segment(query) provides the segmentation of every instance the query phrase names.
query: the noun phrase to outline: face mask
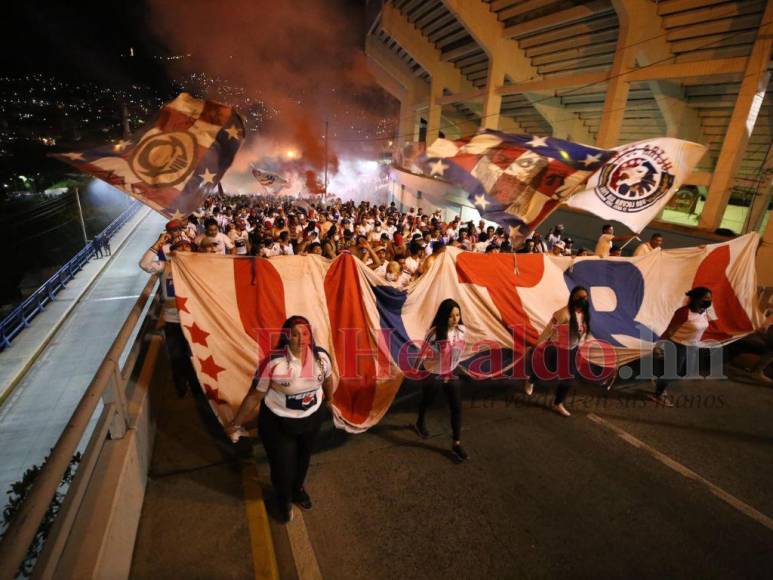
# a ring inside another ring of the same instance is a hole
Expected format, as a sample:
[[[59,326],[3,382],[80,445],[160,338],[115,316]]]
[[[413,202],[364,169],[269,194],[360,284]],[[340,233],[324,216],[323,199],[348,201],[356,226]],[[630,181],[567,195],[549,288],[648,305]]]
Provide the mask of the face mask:
[[[339,235],[334,235],[333,237],[334,241],[339,241],[340,237]]]
[[[700,302],[700,307],[704,309],[707,309],[711,307],[712,303],[712,301],[710,300],[704,300]]]
[[[387,272],[385,278],[386,276],[387,281],[389,281],[393,282],[397,281],[397,275]]]
[[[588,305],[588,300],[585,298],[576,298],[574,302],[575,306],[579,308],[586,308]]]

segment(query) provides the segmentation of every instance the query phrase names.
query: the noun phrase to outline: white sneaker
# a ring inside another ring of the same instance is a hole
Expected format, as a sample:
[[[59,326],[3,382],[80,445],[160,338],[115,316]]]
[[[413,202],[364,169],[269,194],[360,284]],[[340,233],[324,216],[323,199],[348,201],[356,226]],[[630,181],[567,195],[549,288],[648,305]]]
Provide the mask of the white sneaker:
[[[552,405],[551,408],[553,411],[565,417],[570,417],[571,413],[567,410],[563,404],[563,403],[557,405],[555,404]]]
[[[763,383],[768,384],[773,384],[773,379],[767,376],[763,370],[759,370],[751,374],[757,380]]]
[[[534,388],[534,383],[529,380],[526,380],[524,386],[524,391],[527,396],[531,396],[533,394]]]

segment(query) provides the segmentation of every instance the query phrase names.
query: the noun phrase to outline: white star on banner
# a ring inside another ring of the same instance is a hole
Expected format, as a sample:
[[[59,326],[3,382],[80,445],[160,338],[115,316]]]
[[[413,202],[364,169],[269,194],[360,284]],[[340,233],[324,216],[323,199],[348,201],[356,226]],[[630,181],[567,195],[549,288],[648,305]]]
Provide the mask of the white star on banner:
[[[72,152],[71,153],[67,153],[63,154],[63,156],[68,158],[71,160],[84,160],[83,153]]]
[[[548,147],[547,143],[548,137],[540,137],[536,135],[532,136],[532,140],[526,143],[527,145],[535,148],[538,147]]]
[[[232,125],[232,126],[227,129],[226,128],[226,133],[228,133],[229,137],[235,139],[239,139],[240,135],[239,129],[236,126]]]
[[[490,203],[485,197],[486,196],[482,194],[480,195],[476,195],[475,198],[475,205],[481,207],[485,212],[487,205],[491,204]]]
[[[445,171],[449,166],[444,164],[442,160],[438,159],[435,163],[431,163],[430,166],[431,170],[430,174],[431,176],[438,175],[443,176]]]
[[[587,167],[595,163],[601,162],[600,161],[601,153],[594,155],[587,154],[585,159],[580,163],[582,163]]]
[[[208,184],[213,185],[214,183],[214,179],[216,176],[216,174],[212,173],[206,167],[204,173],[199,175],[200,176],[202,180],[202,184]]]
[[[171,219],[178,220],[180,220],[185,217],[185,213],[184,215],[179,209],[176,209],[173,214],[172,213]]]

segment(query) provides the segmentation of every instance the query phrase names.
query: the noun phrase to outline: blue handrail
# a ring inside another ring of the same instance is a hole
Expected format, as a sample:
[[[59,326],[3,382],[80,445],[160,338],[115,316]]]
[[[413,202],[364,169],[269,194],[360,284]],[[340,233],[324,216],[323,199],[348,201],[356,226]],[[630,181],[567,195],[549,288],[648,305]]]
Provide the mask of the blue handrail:
[[[11,346],[11,343],[20,332],[29,326],[32,319],[44,310],[46,304],[50,303],[56,296],[60,290],[64,288],[93,256],[108,248],[110,238],[142,207],[141,203],[134,201],[131,206],[115,219],[101,232],[66,263],[48,280],[0,321],[0,351]]]

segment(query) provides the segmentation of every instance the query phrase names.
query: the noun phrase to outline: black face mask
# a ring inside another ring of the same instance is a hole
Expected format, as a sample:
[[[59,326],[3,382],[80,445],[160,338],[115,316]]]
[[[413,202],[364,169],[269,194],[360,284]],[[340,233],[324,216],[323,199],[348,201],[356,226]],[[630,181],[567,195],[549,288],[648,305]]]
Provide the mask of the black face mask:
[[[585,309],[588,305],[588,300],[585,298],[578,298],[574,300],[574,305],[575,307]]]
[[[705,309],[707,309],[711,307],[712,303],[712,301],[710,300],[704,300],[699,303],[699,307]]]

